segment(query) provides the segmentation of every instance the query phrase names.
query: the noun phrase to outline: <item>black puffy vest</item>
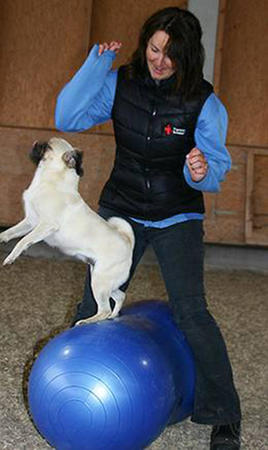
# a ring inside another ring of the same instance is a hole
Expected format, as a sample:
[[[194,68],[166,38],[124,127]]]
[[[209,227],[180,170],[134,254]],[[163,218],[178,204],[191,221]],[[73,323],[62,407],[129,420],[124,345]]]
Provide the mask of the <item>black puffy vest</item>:
[[[119,69],[115,99],[112,114],[116,144],[116,155],[113,169],[109,179],[105,185],[100,198],[100,205],[110,208],[128,216],[148,220],[160,220],[176,214],[193,212],[204,213],[204,205],[202,193],[190,187],[186,182],[183,175],[183,169],[186,155],[195,146],[194,132],[198,116],[205,101],[214,88],[204,80],[202,84],[202,88],[199,97],[185,103],[179,93],[172,95],[171,90],[174,79],[163,80],[158,85],[149,77],[141,79],[129,80],[125,78],[125,66]]]

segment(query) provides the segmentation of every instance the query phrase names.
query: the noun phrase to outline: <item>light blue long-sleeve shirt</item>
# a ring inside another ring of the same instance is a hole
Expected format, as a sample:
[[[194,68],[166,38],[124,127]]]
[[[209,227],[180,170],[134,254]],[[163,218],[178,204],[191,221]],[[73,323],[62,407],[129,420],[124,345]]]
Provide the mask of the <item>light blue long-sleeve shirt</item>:
[[[71,80],[61,91],[57,99],[55,118],[56,129],[67,132],[81,132],[110,119],[115,95],[117,80],[117,70],[112,70],[112,64],[116,54],[109,50],[98,56],[98,45],[95,45],[84,63]],[[196,146],[204,154],[208,164],[208,171],[205,177],[199,182],[194,182],[191,178],[189,170],[185,162],[183,173],[186,181],[192,188],[206,192],[220,192],[220,183],[225,179],[225,175],[231,168],[231,159],[229,153],[225,146],[225,141],[227,132],[228,120],[226,109],[213,92],[207,99],[204,104],[198,118],[194,135]],[[160,221],[148,221],[133,219],[147,226],[162,228],[180,222],[193,219],[203,219],[203,214],[188,213],[186,214],[179,214]]]

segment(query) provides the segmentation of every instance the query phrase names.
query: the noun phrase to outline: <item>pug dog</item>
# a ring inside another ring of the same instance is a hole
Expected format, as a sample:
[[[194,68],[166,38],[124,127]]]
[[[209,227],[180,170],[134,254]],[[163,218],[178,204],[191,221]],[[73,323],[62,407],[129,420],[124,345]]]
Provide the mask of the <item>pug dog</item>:
[[[82,152],[74,148],[64,139],[53,137],[46,143],[35,142],[30,157],[37,166],[31,185],[23,193],[25,217],[22,221],[0,234],[0,242],[7,242],[12,239],[24,236],[16,245],[4,261],[4,265],[13,263],[20,254],[32,245],[43,240],[52,247],[56,247],[64,253],[91,265],[91,282],[93,294],[97,305],[97,312],[94,316],[77,322],[77,324],[88,323],[116,317],[119,313],[125,298],[125,293],[121,291],[120,287],[128,278],[132,261],[132,256],[134,244],[134,233],[129,223],[120,217],[112,217],[107,221],[102,218],[87,205],[78,192],[79,180],[83,173],[82,164]],[[115,304],[113,311],[110,304],[110,297],[114,300]]]

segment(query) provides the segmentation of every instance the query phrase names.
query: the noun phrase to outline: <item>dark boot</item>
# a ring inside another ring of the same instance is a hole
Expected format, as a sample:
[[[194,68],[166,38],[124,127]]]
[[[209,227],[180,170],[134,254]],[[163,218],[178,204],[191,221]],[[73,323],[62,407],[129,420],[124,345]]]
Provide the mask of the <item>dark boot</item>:
[[[213,426],[211,435],[210,450],[236,450],[240,449],[240,422],[235,423],[227,425],[217,425]]]

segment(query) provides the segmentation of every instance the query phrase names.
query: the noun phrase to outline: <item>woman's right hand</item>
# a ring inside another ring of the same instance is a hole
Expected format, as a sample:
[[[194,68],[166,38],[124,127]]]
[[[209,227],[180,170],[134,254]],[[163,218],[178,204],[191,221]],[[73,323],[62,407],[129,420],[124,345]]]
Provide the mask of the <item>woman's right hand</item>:
[[[98,54],[99,56],[105,52],[105,51],[109,50],[113,51],[117,54],[119,51],[122,45],[123,44],[119,41],[110,41],[112,42],[108,43],[105,42],[101,44],[99,44],[99,49]]]

